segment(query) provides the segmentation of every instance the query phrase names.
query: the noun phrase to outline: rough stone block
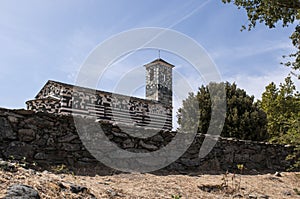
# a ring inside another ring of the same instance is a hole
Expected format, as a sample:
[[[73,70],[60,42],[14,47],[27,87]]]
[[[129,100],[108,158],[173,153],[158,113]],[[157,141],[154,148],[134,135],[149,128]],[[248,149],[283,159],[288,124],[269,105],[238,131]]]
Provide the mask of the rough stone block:
[[[79,151],[81,148],[82,147],[78,144],[63,143],[62,142],[61,148],[62,150],[69,151]]]
[[[160,135],[158,134],[152,137],[152,141],[157,142],[159,143],[164,142],[164,138]]]
[[[68,134],[58,139],[58,142],[66,142],[67,143],[73,141],[75,139],[79,138],[79,136],[75,134]]]
[[[135,146],[134,142],[130,139],[128,139],[124,141],[123,144],[123,148],[126,148],[124,149],[129,148],[133,148]]]
[[[139,145],[144,148],[150,150],[156,150],[159,148],[157,146],[149,144],[144,143],[142,140],[140,140]]]
[[[13,157],[15,159],[20,160],[24,158],[24,157],[27,159],[32,159],[33,157],[34,151],[32,146],[24,142],[16,141],[12,141],[6,149],[4,153],[4,156],[7,158]]]
[[[7,191],[7,195],[3,198],[6,199],[13,199],[11,198],[18,199],[40,199],[39,193],[34,189],[31,187],[27,185],[17,184],[13,184],[15,185],[10,186]]]
[[[6,118],[2,117],[0,117],[0,140],[6,139],[10,139],[12,140],[17,138],[17,136],[16,132],[14,132],[11,125]]]
[[[13,123],[17,123],[18,122],[18,118],[13,116],[8,116],[8,120]]]
[[[21,129],[18,131],[18,135],[20,140],[25,142],[29,142],[34,140],[36,135],[35,131],[31,129]]]
[[[34,159],[39,160],[43,160],[47,159],[47,157],[45,153],[36,153],[38,154],[34,155]]]

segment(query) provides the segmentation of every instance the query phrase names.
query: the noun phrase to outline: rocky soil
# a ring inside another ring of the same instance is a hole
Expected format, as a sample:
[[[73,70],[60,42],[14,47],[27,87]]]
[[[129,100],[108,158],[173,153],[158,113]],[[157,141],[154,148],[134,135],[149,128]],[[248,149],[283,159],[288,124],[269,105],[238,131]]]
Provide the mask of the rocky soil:
[[[0,161],[0,198],[26,198],[30,199],[39,198],[84,198],[114,199],[163,198],[170,199],[174,198],[178,199],[217,198],[276,198],[280,199],[285,198],[289,199],[300,198],[300,172],[284,172],[275,174],[249,175],[244,175],[228,173],[226,174],[213,175],[196,173],[184,174],[156,174],[126,173],[98,176],[100,175],[86,176],[75,175],[58,167],[51,171],[37,171],[23,167],[15,163]]]

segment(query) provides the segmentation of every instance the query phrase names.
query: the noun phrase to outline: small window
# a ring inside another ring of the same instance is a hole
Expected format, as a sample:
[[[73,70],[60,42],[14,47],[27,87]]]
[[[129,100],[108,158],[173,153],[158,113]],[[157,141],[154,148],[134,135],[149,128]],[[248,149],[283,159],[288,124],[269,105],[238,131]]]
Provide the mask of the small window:
[[[150,81],[153,81],[154,77],[154,69],[150,69]]]

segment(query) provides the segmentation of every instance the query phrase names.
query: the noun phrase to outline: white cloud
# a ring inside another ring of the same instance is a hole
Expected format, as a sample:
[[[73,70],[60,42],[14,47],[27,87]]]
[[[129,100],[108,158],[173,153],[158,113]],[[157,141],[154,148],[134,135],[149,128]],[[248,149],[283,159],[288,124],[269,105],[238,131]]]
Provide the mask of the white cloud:
[[[256,75],[242,74],[238,74],[228,77],[223,78],[227,81],[232,82],[230,83],[236,82],[237,86],[242,89],[246,90],[247,94],[256,96],[255,97],[255,99],[261,99],[261,94],[265,91],[265,87],[272,82],[274,82],[277,86],[281,83],[283,83],[285,78],[286,78],[290,71],[290,69],[288,68],[278,67],[272,71],[266,72],[262,75]],[[297,89],[299,89],[300,87],[300,81],[295,78],[293,78],[293,82],[295,83]]]

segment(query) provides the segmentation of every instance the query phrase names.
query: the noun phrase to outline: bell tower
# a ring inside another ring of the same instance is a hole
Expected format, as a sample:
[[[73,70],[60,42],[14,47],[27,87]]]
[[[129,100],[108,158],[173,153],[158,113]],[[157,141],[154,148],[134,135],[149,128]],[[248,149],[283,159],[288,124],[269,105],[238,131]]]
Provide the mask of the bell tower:
[[[155,100],[167,106],[171,106],[172,108],[172,68],[175,66],[171,64],[160,58],[157,59],[145,65],[146,71],[146,98],[151,100]]]

